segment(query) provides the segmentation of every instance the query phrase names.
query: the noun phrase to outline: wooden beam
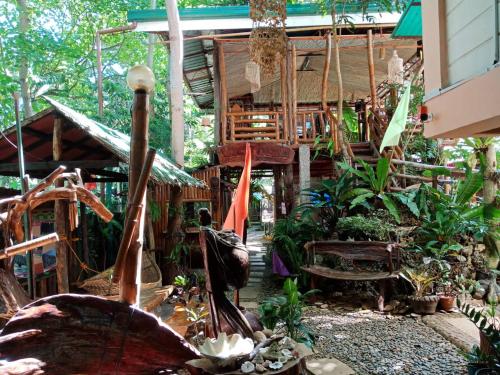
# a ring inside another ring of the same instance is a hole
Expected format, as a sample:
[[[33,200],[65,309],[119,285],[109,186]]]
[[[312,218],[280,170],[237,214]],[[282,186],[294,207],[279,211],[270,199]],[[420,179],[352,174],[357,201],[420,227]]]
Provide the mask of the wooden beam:
[[[58,293],[69,293],[68,267],[67,258],[67,249],[66,242],[67,234],[66,223],[68,223],[67,212],[65,202],[57,200],[54,203],[55,229],[60,239],[57,243],[56,248],[56,271],[57,277]],[[58,162],[62,157],[62,137],[63,119],[58,116],[54,119],[53,138],[52,148],[53,152],[53,159]],[[55,187],[64,187],[64,182],[60,179],[55,182]]]
[[[297,118],[297,54],[295,45],[292,45],[292,95],[293,101],[292,106],[293,110],[292,115],[293,119],[292,124],[293,124],[294,140],[294,144],[298,144]]]
[[[28,251],[51,244],[55,243],[60,240],[56,232],[51,234],[46,235],[27,241],[5,248],[3,252],[0,255],[0,259],[3,259],[14,256],[18,254],[22,254]]]

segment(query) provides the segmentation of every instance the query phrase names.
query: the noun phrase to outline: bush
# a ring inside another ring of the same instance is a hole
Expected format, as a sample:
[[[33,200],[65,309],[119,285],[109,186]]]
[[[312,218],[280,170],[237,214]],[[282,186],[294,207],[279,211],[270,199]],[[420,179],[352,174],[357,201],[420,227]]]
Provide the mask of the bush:
[[[345,217],[338,220],[337,227],[337,231],[341,240],[346,240],[349,238],[356,240],[390,241],[391,237],[395,230],[395,227],[391,224],[378,218],[374,217],[350,216],[352,217]]]

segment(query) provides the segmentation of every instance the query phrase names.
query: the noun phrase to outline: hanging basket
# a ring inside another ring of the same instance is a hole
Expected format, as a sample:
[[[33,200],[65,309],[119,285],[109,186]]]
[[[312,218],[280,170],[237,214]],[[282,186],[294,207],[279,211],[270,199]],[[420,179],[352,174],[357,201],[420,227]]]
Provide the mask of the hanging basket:
[[[270,27],[259,27],[253,29],[250,36],[250,54],[251,60],[258,64],[262,73],[266,76],[270,76],[274,74],[277,65],[281,59],[286,56],[287,38],[286,34],[283,30]]]

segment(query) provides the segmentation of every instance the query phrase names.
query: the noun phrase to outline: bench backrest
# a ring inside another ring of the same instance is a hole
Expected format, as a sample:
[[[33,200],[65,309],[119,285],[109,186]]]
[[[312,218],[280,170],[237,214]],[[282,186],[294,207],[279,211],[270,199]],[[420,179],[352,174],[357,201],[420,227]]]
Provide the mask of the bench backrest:
[[[345,259],[384,262],[392,268],[393,259],[396,263],[396,267],[399,268],[400,263],[399,248],[398,244],[378,241],[350,241],[328,240],[326,241],[313,241],[305,244],[305,248],[309,255],[320,254],[335,255]]]

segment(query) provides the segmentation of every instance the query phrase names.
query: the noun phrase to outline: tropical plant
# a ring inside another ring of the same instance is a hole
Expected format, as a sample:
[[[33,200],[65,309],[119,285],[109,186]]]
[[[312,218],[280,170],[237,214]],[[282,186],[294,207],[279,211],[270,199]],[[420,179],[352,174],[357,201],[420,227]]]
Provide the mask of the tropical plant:
[[[500,324],[496,316],[496,310],[497,304],[496,300],[490,300],[487,306],[483,310],[478,310],[467,303],[463,303],[459,300],[457,300],[457,305],[462,313],[479,328],[480,334],[485,337],[489,345],[489,349],[492,351],[492,356],[490,359],[489,366],[494,369],[500,370]]]
[[[304,300],[318,290],[311,290],[303,294],[298,290],[297,281],[287,278],[283,286],[283,295],[270,297],[264,300],[259,306],[258,310],[261,321],[266,328],[273,330],[278,326],[278,330],[284,330],[286,335],[298,342],[302,342],[310,347],[314,344],[315,338],[313,334],[302,322],[303,306]]]
[[[334,231],[338,221],[346,212],[349,206],[350,200],[352,193],[352,187],[354,179],[349,172],[345,171],[336,180],[324,180],[319,187],[311,189],[307,189],[303,192],[309,196],[310,202],[303,205],[303,213],[309,209],[317,213],[326,232],[330,232]]]
[[[423,269],[423,267],[419,269],[404,268],[400,274],[402,278],[408,281],[414,288],[416,297],[422,297],[428,294],[432,291],[432,287],[435,280],[437,276],[431,275],[429,271]]]
[[[316,239],[323,238],[326,234],[322,226],[317,223],[311,210],[304,210],[302,213],[301,208],[295,208],[288,217],[276,221],[273,230],[273,236],[272,240],[273,248],[280,256],[288,267],[289,271],[296,274],[300,272],[300,268],[303,264],[303,260],[304,254],[303,247],[306,242]]]
[[[395,227],[391,224],[376,217],[352,216],[344,217],[339,219],[336,229],[339,235],[339,238],[344,239],[350,238],[356,240],[391,241],[391,235],[395,232]]]
[[[393,194],[386,191],[389,179],[390,164],[388,158],[379,158],[375,170],[369,164],[362,160],[356,161],[361,165],[364,170],[359,170],[345,163],[338,163],[341,168],[348,171],[358,177],[366,187],[357,188],[352,190],[351,195],[352,200],[349,208],[353,208],[359,205],[362,205],[368,208],[372,208],[371,200],[380,200],[398,223],[401,222],[399,210],[393,198]]]

